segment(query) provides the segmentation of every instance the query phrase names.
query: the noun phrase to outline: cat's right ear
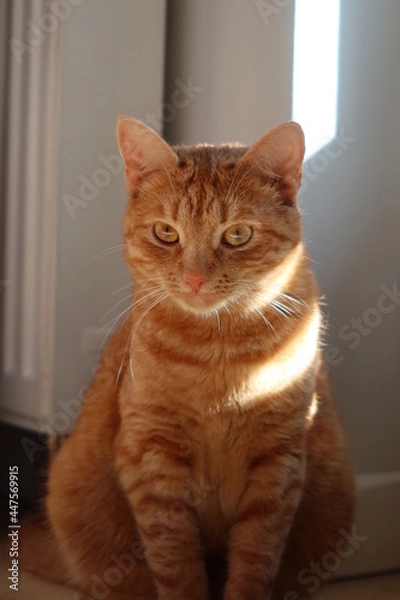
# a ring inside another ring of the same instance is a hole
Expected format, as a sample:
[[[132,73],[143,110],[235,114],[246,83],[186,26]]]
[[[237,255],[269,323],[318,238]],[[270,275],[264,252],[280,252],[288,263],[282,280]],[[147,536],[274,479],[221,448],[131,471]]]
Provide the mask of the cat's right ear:
[[[169,172],[177,163],[177,156],[171,147],[156,133],[144,123],[122,115],[117,122],[117,136],[120,153],[124,162],[125,170],[125,181],[129,194],[135,194],[138,190],[143,179],[149,175],[156,172]]]

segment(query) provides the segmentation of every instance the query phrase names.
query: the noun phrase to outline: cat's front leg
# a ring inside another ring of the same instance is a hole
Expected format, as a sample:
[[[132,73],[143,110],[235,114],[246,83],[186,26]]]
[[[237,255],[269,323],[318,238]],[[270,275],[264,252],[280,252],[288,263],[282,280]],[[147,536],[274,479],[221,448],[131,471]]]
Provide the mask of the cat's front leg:
[[[190,457],[177,441],[160,432],[153,432],[140,436],[136,430],[135,436],[125,436],[121,433],[117,448],[116,462],[118,475],[132,508],[144,547],[146,560],[153,574],[159,600],[206,600],[208,596],[208,583],[205,566],[202,557],[202,548],[197,517],[193,507],[184,499],[188,497],[188,481],[190,481]]]
[[[284,548],[303,489],[305,460],[303,452],[276,454],[270,451],[254,456],[250,467],[248,484],[239,504],[235,520],[231,528],[229,542],[229,566],[228,577],[223,596],[224,600],[269,600]]]

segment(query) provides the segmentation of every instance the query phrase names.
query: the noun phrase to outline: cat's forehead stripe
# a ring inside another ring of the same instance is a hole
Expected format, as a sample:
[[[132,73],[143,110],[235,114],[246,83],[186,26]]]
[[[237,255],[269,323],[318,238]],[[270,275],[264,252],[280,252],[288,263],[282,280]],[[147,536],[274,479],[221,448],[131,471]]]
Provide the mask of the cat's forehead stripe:
[[[233,170],[239,158],[243,155],[247,147],[232,144],[220,146],[203,145],[197,146],[177,146],[175,150],[179,158],[178,167],[182,178],[181,183],[183,187],[184,201],[175,204],[172,208],[172,216],[176,220],[184,213],[189,213],[194,220],[202,219],[208,214],[218,212],[218,218],[222,221],[227,220],[227,207],[225,202],[216,202],[217,199],[223,200],[228,190],[234,174]]]

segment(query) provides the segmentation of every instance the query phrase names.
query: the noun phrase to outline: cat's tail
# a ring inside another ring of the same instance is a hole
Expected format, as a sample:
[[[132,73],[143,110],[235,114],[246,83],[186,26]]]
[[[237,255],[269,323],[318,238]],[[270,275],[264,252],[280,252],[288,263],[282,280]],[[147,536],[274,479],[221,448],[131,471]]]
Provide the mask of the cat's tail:
[[[63,561],[57,541],[45,515],[40,513],[31,515],[21,521],[21,527],[19,531],[19,565],[21,570],[29,572],[57,584],[68,584],[70,580],[68,570]]]

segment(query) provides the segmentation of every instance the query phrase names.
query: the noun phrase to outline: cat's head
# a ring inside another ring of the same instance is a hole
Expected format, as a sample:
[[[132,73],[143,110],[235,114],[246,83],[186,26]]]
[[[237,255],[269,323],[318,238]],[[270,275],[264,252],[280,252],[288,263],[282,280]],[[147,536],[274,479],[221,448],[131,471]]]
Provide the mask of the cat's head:
[[[275,291],[284,266],[290,277],[290,261],[301,244],[302,232],[296,197],[301,181],[301,170],[304,153],[304,137],[300,126],[294,123],[280,125],[264,136],[250,148],[238,145],[171,147],[143,123],[122,116],[118,121],[117,132],[120,151],[125,165],[125,180],[130,197],[125,216],[125,255],[127,263],[137,282],[145,289],[166,294],[187,311],[206,314],[219,308],[243,304],[246,298]]]

